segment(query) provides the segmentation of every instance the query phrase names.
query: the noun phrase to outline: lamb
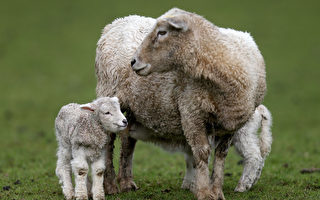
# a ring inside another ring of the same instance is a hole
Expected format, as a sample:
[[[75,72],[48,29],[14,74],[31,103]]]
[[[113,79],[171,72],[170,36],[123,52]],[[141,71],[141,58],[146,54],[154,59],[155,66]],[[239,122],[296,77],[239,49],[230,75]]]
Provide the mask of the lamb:
[[[119,97],[122,109],[128,113],[130,138],[123,134],[121,138],[122,142],[120,160],[120,166],[118,178],[121,191],[124,191],[136,188],[132,175],[132,158],[136,140],[151,141],[163,147],[167,150],[176,151],[182,151],[186,156],[187,170],[186,175],[184,180],[189,180],[188,175],[194,173],[188,166],[190,162],[194,162],[193,153],[183,134],[182,122],[178,105],[177,97],[182,96],[181,87],[190,81],[191,86],[195,80],[187,78],[184,83],[179,75],[180,71],[168,71],[159,73],[155,72],[143,77],[138,75],[132,71],[128,65],[134,53],[146,35],[150,32],[156,21],[154,19],[136,16],[132,16],[120,19],[106,26],[98,43],[96,61],[97,89],[97,96],[104,96],[115,95]],[[108,144],[107,161],[108,169],[113,169],[106,172],[105,189],[108,193],[114,193],[118,191],[115,182],[115,174],[112,163],[112,149],[115,135],[111,135],[111,139]],[[210,121],[206,121],[202,130],[212,135],[214,130]],[[188,99],[193,100],[192,96],[196,96],[200,99],[207,95],[196,91]],[[264,70],[260,75],[260,87],[265,89],[264,76]],[[185,187],[195,192],[197,188],[196,186],[188,188],[188,182],[184,181],[182,187]],[[211,148],[208,143],[207,147],[209,155]],[[204,136],[204,141],[209,140],[210,137]],[[245,144],[240,151],[244,151],[247,146]],[[258,100],[256,101],[257,106],[262,103]],[[198,186],[198,182],[194,180],[193,183]],[[242,154],[245,156],[250,156],[253,154]],[[245,179],[252,176],[244,175]],[[263,98],[263,94],[260,95],[261,102]],[[253,106],[253,112],[247,116],[251,116],[255,109]],[[222,148],[217,145],[217,149]],[[209,162],[204,159],[204,163]],[[254,182],[256,179],[248,181]],[[219,139],[219,135],[215,138]],[[260,141],[264,141],[263,137]],[[250,183],[247,187],[251,187]]]
[[[259,105],[256,109],[254,113],[245,125],[238,130],[233,137],[232,142],[235,147],[236,151],[244,158],[244,167],[243,172],[235,191],[239,192],[243,192],[251,188],[253,184],[255,184],[259,178],[266,158],[269,154],[271,150],[272,138],[271,129],[272,121],[272,117],[270,111],[263,105]],[[261,128],[260,138],[258,138],[256,134],[259,128]]]
[[[88,179],[87,181],[89,168],[88,163],[91,163],[92,177],[93,181],[92,190],[93,200],[100,200],[105,199],[103,184],[103,176],[105,169],[105,153],[106,149],[105,145],[108,139],[107,131],[117,132],[126,128],[127,124],[127,120],[121,112],[119,103],[117,97],[103,97],[97,99],[90,103],[81,105],[75,103],[71,103],[62,107],[55,121],[56,136],[58,143],[56,175],[58,176],[64,195],[67,200],[73,199],[75,195],[76,199],[88,199],[88,194],[90,190]],[[71,168],[75,177],[75,193],[73,190],[71,175]]]

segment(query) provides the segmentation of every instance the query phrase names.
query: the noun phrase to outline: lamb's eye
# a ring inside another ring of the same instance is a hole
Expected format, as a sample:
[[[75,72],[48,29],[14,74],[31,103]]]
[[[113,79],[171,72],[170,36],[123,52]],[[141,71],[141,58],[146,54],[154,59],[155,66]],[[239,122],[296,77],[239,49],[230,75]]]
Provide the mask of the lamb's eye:
[[[168,33],[166,32],[168,31],[158,31],[157,36],[160,36],[158,35],[162,36]]]
[[[112,114],[109,112],[104,113],[107,115],[108,115]]]

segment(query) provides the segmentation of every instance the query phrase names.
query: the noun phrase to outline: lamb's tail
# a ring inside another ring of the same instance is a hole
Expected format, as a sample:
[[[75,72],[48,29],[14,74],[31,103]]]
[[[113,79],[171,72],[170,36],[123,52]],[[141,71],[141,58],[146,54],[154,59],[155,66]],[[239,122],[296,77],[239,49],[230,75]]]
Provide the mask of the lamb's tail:
[[[263,105],[261,105],[257,107],[262,117],[261,125],[260,142],[260,149],[262,158],[264,159],[267,157],[271,150],[272,138],[271,125],[272,127],[272,117],[270,111]]]

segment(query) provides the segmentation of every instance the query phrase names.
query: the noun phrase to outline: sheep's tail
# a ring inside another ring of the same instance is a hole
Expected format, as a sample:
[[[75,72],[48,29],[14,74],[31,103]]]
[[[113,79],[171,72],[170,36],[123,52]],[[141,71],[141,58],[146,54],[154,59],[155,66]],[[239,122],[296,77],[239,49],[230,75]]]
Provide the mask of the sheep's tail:
[[[265,159],[269,154],[271,150],[272,138],[271,125],[272,127],[272,117],[270,111],[263,105],[261,105],[257,107],[262,117],[261,125],[260,142],[260,149],[262,158]]]

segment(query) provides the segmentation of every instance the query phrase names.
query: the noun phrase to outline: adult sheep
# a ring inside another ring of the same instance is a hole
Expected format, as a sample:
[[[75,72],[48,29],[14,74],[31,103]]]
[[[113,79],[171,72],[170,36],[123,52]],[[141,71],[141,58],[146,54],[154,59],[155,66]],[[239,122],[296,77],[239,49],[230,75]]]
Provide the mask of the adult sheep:
[[[122,137],[122,145],[119,174],[120,188],[124,190],[135,187],[132,177],[132,156],[136,140],[132,138],[155,142],[163,146],[167,149],[184,151],[186,154],[186,160],[188,165],[194,162],[192,150],[186,141],[183,132],[177,99],[177,94],[182,91],[181,79],[178,72],[174,71],[161,73],[153,73],[145,77],[141,77],[134,73],[128,65],[135,51],[140,44],[142,40],[150,31],[155,22],[154,19],[134,16],[117,20],[110,25],[106,26],[98,43],[96,62],[96,72],[98,81],[97,86],[97,96],[118,96],[120,100],[122,108],[128,111],[131,116],[128,117],[131,128],[130,135],[133,137]],[[114,180],[115,175],[111,161],[106,163],[111,170],[107,172],[106,183],[106,191],[116,192],[116,187]],[[108,158],[112,157],[112,151],[113,141],[111,140],[109,144]],[[210,126],[214,123],[206,123],[205,132],[212,133]],[[208,196],[211,192],[207,186],[203,194]],[[189,188],[195,192],[198,188]],[[184,180],[183,186],[186,185],[186,178]],[[210,148],[207,148],[208,152],[209,155]],[[204,93],[198,97],[203,97]],[[189,168],[186,170],[188,175]],[[199,185],[199,181],[195,184]]]
[[[198,199],[225,199],[222,191],[224,162],[234,132],[242,126],[252,115],[256,107],[262,103],[266,88],[265,75],[265,67],[263,58],[255,43],[249,34],[243,33],[240,38],[238,32],[221,29],[197,14],[191,13],[178,9],[172,9],[157,19],[156,24],[140,45],[131,63],[132,67],[139,75],[146,76],[154,72],[175,72],[178,78],[175,90],[176,96],[175,102],[178,108],[183,132],[187,142],[191,149],[196,168],[196,188],[194,192]],[[212,126],[214,137],[220,137],[220,141],[216,148],[214,162],[212,178],[212,189],[209,182],[208,158],[210,154],[208,138],[208,125]]]

